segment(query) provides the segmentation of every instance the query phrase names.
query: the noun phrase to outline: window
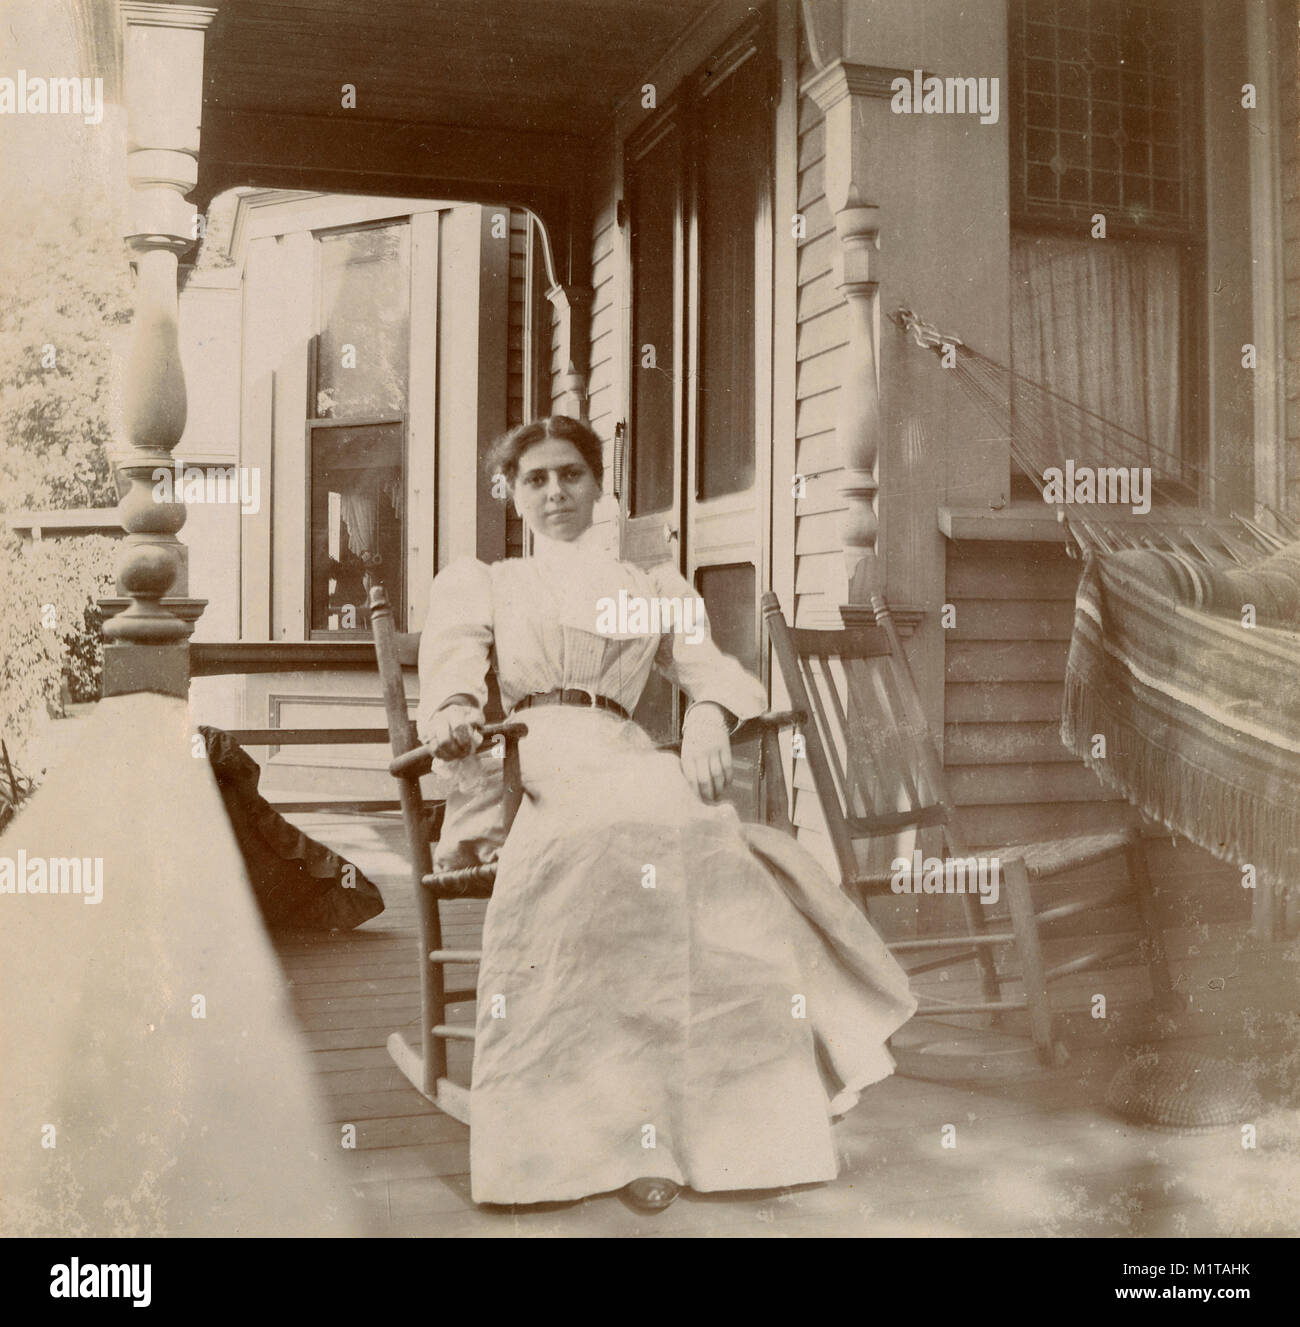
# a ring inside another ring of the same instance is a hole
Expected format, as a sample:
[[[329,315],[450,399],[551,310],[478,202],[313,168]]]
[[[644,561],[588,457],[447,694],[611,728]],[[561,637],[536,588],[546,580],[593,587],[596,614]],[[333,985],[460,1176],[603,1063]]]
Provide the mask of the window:
[[[309,378],[308,462],[310,537],[308,577],[310,630],[313,635],[365,630],[368,587],[373,580],[383,581],[393,605],[405,604],[405,471],[410,325],[410,226],[400,221],[317,234],[318,319]]]
[[[759,266],[758,227],[766,217],[769,176],[772,62],[761,26],[754,23],[705,64],[625,149],[624,184],[630,231],[632,366],[630,401],[629,516],[635,518],[673,510],[684,484],[687,502],[706,502],[750,490],[756,479],[756,274]]]
[[[1195,276],[1204,269],[1200,191],[1198,7],[1178,0],[1013,0],[1010,11],[1013,363],[1019,379],[1013,399],[1013,423],[1022,452],[1066,459],[1149,464],[1157,481],[1186,481],[1199,456]],[[1088,434],[1062,400],[1096,413],[1117,427]],[[1095,236],[1098,215],[1104,218],[1105,238]]]
[[[631,405],[634,434],[646,441],[631,448],[629,510],[633,517],[670,510],[674,501],[677,394],[673,377],[678,351],[677,320],[677,239],[681,207],[682,135],[675,117],[667,119],[628,159],[626,177],[633,283],[632,310],[633,359]]]

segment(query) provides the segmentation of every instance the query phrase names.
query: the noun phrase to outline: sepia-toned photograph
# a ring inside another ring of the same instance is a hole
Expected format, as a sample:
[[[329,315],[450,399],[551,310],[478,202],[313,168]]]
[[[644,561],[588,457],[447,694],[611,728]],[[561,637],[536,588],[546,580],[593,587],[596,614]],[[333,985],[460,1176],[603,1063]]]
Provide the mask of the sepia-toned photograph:
[[[1103,1299],[1251,1299],[1251,1244],[1300,1232],[1300,10],[1294,0],[0,0],[0,1223],[45,1298],[177,1303],[150,1274],[176,1237],[306,1238],[324,1273],[330,1238],[831,1238],[1059,1240],[1087,1253],[1087,1286]]]

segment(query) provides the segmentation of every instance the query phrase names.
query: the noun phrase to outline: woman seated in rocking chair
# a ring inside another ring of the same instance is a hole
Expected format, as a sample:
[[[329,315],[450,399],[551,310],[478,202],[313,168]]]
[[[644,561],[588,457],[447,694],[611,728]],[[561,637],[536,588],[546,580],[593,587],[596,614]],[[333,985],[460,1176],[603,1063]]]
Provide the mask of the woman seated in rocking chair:
[[[534,557],[487,564],[466,558],[435,578],[420,654],[420,737],[464,775],[489,763],[477,757],[489,665],[494,666],[504,709],[527,720],[518,755],[525,796],[503,847],[484,926],[471,1102],[471,1170],[474,1201],[503,1205],[568,1200],[619,1189],[635,1207],[658,1211],[685,1185],[701,1191],[771,1188],[833,1179],[838,1170],[830,1123],[894,1067],[884,1042],[916,1008],[905,975],[862,915],[803,849],[777,829],[742,824],[733,807],[717,801],[731,777],[730,731],[766,707],[763,686],[713,644],[699,615],[686,632],[659,621],[653,634],[610,630],[608,604],[637,598],[699,602],[690,586],[667,565],[646,572],[603,552],[591,527],[603,472],[600,440],[583,423],[554,416],[516,429],[498,443],[488,467],[508,480],[518,512],[535,535]],[[655,668],[689,695],[680,757],[661,752],[629,717]],[[487,837],[450,808],[443,840]],[[472,776],[461,782],[473,807]]]

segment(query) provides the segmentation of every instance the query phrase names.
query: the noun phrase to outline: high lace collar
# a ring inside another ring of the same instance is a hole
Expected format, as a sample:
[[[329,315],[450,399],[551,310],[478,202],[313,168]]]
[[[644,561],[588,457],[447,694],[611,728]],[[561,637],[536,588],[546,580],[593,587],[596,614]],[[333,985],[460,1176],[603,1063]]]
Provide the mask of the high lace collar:
[[[603,562],[619,562],[617,554],[611,544],[616,536],[616,527],[604,523],[591,525],[573,541],[565,541],[552,539],[536,533],[533,542],[533,556],[541,562],[566,571],[580,563]]]
[[[560,621],[569,626],[590,632],[595,631],[605,601],[617,603],[620,591],[645,594],[646,586],[636,568],[619,560],[609,547],[610,531],[606,526],[593,525],[572,541],[560,541],[538,536],[534,540],[533,555],[538,568],[545,573],[550,592],[554,595]],[[628,633],[604,631],[618,638]]]

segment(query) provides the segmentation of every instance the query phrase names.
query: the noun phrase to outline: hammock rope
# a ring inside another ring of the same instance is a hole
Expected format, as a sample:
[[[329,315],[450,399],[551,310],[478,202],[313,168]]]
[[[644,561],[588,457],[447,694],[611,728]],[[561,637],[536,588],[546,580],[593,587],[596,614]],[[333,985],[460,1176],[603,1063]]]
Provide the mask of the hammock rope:
[[[1212,515],[1202,503],[1202,492],[1210,505],[1225,485],[1223,475],[1167,449],[969,347],[961,338],[944,333],[909,310],[900,308],[890,317],[919,347],[933,351],[967,396],[1009,441],[1013,461],[1056,509],[1072,540],[1071,554],[1139,548],[1190,556],[1215,566],[1249,565],[1300,536],[1300,529],[1271,508],[1263,507],[1278,529],[1274,533],[1251,516],[1234,512],[1222,517]],[[1150,466],[1152,478],[1152,511],[1137,517],[1111,512],[1084,512],[1048,498],[1045,471],[1054,467],[1064,471],[1068,462],[1100,468]]]

